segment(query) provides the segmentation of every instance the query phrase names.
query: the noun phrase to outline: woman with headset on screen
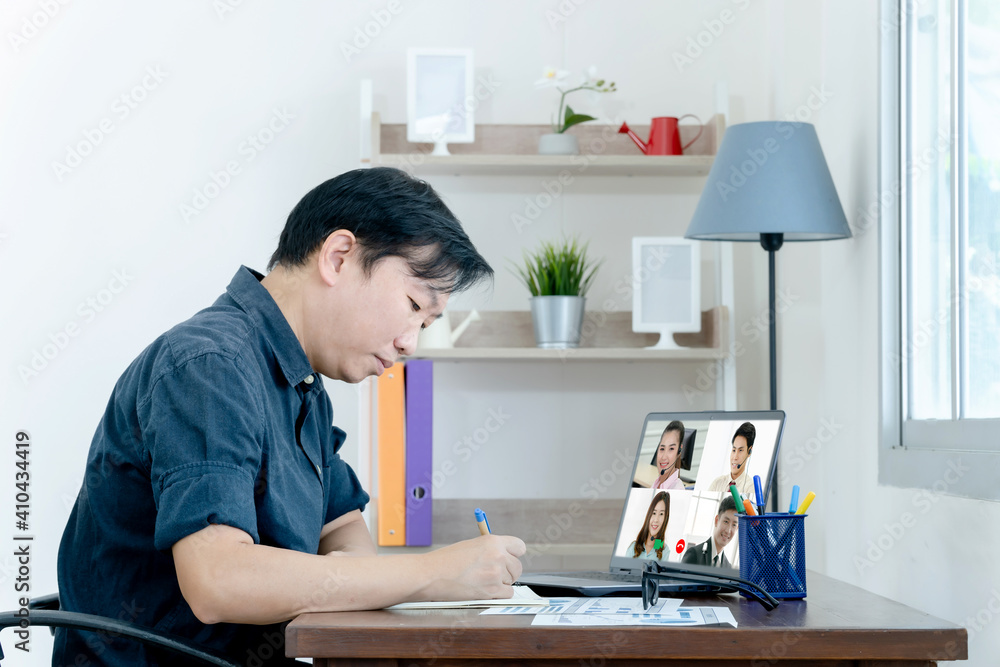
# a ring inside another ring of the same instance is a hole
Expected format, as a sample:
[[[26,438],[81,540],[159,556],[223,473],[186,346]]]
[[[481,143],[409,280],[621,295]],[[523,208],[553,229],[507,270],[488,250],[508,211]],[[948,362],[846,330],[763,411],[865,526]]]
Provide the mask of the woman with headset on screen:
[[[654,454],[652,464],[659,473],[651,488],[656,489],[685,489],[684,482],[679,478],[683,439],[685,431],[684,425],[681,421],[675,420],[669,423],[662,433],[658,446]]]
[[[626,549],[626,555],[635,558],[654,559],[663,559],[663,553],[666,528],[669,517],[670,496],[666,491],[659,491],[653,497],[646,514],[644,521],[636,539]]]

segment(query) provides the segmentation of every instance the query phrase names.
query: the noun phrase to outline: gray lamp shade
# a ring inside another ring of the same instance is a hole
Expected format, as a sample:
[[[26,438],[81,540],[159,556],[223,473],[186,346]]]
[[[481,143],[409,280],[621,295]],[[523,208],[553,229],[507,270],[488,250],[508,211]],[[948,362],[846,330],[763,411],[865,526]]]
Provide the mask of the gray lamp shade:
[[[685,236],[692,239],[734,241],[761,241],[761,234],[784,234],[784,241],[818,241],[851,237],[851,233],[813,124],[766,121],[733,125],[727,129],[695,212]]]

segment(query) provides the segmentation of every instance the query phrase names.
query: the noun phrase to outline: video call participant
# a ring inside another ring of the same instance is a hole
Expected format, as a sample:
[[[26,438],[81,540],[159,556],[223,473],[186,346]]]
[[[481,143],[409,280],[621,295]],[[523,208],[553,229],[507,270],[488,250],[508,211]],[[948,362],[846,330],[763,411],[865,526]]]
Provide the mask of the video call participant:
[[[636,539],[630,543],[626,550],[626,554],[634,558],[655,559],[662,559],[663,555],[665,534],[669,516],[670,497],[666,492],[660,491],[654,495],[646,514],[644,521]],[[655,545],[659,539],[659,548]]]
[[[684,426],[681,421],[675,420],[669,423],[662,434],[652,463],[657,469],[659,473],[651,488],[656,489],[684,489],[685,487],[679,476],[680,471],[681,451],[684,432]]]
[[[709,539],[702,543],[689,547],[682,557],[682,563],[698,565],[705,565],[728,568],[732,567],[723,551],[725,547],[729,544],[737,531],[738,521],[735,501],[731,494],[724,496],[721,501],[715,518],[713,534]]]
[[[732,447],[730,455],[730,470],[728,474],[723,474],[712,481],[707,490],[711,491],[724,492],[728,491],[731,484],[736,484],[738,490],[741,495],[745,494],[747,498],[753,498],[754,489],[751,476],[748,472],[749,460],[753,449],[756,431],[752,423],[744,422],[736,431],[732,440]]]

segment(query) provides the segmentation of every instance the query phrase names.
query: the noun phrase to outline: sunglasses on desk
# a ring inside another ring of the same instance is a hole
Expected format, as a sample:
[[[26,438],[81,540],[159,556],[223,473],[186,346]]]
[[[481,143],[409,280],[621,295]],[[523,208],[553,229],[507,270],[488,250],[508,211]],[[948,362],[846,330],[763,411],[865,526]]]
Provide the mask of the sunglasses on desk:
[[[656,604],[659,598],[659,580],[680,580],[711,585],[721,585],[730,586],[744,592],[762,605],[766,610],[770,611],[777,607],[779,602],[765,590],[758,585],[738,577],[722,574],[711,574],[700,572],[695,572],[682,567],[672,565],[668,569],[656,561],[649,561],[644,565],[641,576],[642,601],[645,610]]]

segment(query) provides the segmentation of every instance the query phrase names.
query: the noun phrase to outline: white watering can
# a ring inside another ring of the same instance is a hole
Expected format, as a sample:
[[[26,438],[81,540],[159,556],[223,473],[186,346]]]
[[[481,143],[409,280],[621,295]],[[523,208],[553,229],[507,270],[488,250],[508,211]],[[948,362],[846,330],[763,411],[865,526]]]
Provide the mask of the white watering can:
[[[468,315],[454,330],[451,329],[449,315],[446,311],[428,327],[420,331],[417,344],[417,349],[429,349],[452,348],[457,340],[465,331],[472,322],[482,320],[477,310],[473,310]]]

